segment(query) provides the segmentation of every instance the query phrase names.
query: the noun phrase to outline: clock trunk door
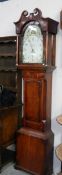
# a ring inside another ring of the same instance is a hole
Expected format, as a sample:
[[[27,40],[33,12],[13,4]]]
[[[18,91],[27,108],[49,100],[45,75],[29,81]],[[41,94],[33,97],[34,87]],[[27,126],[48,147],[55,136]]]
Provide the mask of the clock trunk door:
[[[23,113],[23,117],[24,125],[30,127],[34,129],[34,128],[39,130],[43,130],[44,128],[45,123],[46,125],[46,81],[45,79],[37,80],[39,79],[29,78],[25,78],[23,79],[24,93],[24,102]]]

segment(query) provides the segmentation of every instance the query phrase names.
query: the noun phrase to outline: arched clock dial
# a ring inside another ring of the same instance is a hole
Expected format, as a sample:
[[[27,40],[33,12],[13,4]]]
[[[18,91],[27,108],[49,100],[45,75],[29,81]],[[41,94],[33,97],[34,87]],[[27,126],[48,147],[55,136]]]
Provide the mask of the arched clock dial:
[[[41,30],[39,26],[35,24],[29,24],[24,33],[23,39],[22,54],[23,63],[42,63],[43,61],[43,36],[41,32]]]

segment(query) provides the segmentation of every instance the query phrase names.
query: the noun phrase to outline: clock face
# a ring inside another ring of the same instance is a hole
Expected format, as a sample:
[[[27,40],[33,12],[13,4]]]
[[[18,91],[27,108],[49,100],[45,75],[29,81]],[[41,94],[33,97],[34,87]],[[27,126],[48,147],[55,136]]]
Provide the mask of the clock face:
[[[26,29],[24,33],[23,39],[23,43],[22,52],[23,63],[42,63],[43,61],[43,35],[42,34],[39,26],[35,24],[30,24]]]

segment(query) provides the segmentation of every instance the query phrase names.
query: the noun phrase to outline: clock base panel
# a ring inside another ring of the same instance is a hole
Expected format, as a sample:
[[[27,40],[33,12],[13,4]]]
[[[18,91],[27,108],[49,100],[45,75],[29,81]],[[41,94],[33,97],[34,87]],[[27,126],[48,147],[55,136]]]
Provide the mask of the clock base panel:
[[[53,144],[54,136],[52,132],[53,131],[48,131],[45,133],[39,132],[41,131],[37,131],[30,129],[26,128],[22,128],[18,130],[17,134],[16,151],[16,169],[18,169],[29,172],[30,173],[36,175],[51,175],[53,171]]]

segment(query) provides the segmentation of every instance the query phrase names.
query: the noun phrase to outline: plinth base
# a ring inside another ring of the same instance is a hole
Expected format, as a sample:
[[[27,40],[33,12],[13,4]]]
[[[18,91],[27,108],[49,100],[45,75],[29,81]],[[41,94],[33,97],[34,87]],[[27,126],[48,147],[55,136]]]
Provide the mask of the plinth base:
[[[26,128],[23,128],[19,129],[17,133],[16,150],[16,167],[17,169],[21,169],[35,175],[51,175],[53,171],[53,139],[54,137],[52,132],[50,131],[48,131],[44,133],[37,131]]]

